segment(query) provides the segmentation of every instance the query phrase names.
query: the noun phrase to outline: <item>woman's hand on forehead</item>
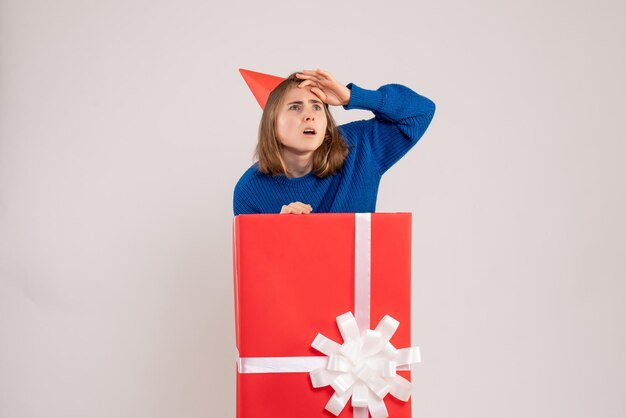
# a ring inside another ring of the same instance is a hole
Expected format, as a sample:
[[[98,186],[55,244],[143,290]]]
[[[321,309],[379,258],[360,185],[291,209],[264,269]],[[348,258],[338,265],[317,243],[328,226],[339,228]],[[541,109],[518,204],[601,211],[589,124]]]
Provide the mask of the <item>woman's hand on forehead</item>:
[[[350,89],[340,83],[327,71],[318,69],[316,70],[303,70],[302,72],[296,73],[296,77],[303,80],[298,86],[301,88],[309,87],[312,93],[319,97],[320,100],[325,103],[331,105],[347,105],[350,100]]]

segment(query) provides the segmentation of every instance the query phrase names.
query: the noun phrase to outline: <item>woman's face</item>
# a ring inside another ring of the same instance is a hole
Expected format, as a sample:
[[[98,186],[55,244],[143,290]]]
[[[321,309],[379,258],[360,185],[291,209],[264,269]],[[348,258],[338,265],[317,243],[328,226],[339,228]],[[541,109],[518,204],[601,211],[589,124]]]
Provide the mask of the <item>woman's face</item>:
[[[292,87],[285,95],[281,104],[278,109],[276,121],[276,134],[283,147],[283,152],[301,156],[306,156],[313,153],[323,142],[327,125],[327,120],[324,105],[316,95],[311,92],[309,88]]]

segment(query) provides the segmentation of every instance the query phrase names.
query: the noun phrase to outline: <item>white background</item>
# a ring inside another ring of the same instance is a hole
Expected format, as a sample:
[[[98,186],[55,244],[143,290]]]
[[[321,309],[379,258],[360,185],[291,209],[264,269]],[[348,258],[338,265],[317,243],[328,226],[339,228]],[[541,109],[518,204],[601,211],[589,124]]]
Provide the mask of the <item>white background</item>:
[[[231,259],[232,189],[252,160],[260,109],[237,71],[239,67],[284,76],[296,70],[317,67],[331,71],[340,81],[374,89],[385,83],[403,83],[437,102],[436,117],[421,142],[382,179],[377,211],[413,211],[413,341],[422,348],[424,362],[413,370],[415,417],[623,418],[626,414],[626,228],[625,141],[626,7],[623,1],[371,1],[263,2],[153,1],[0,0],[0,418],[90,418],[233,417],[235,413],[235,353]],[[371,117],[368,112],[334,109],[338,122]]]

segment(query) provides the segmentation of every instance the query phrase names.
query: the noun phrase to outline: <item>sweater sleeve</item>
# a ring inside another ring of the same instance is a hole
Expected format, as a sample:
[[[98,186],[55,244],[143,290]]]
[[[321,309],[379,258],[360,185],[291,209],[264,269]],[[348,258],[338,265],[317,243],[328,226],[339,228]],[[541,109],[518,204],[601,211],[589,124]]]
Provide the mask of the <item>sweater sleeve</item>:
[[[235,186],[233,196],[233,211],[235,216],[242,214],[249,214],[260,213],[260,211],[255,207],[254,198],[258,196],[250,186],[250,182],[252,181],[253,166],[243,174]]]
[[[245,198],[239,195],[235,194],[233,201],[233,211],[235,216],[242,214],[249,214],[260,213],[253,208]]]
[[[258,213],[253,208],[249,201],[247,200],[245,195],[239,190],[235,189],[233,201],[233,211],[235,216],[242,214],[249,214]]]
[[[347,86],[351,91],[350,102],[343,108],[348,109],[361,109],[373,111],[375,118],[366,121],[356,122],[363,140],[369,145],[374,160],[378,165],[381,175],[410,150],[424,134],[434,115],[435,105],[431,100],[401,85],[395,84],[385,85],[376,90],[366,90],[351,83]]]

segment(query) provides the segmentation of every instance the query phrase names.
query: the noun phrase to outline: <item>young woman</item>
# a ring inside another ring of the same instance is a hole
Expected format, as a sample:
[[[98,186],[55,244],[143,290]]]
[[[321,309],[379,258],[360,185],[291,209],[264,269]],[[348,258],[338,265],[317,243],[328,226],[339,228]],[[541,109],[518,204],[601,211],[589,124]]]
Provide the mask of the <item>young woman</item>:
[[[435,106],[432,101],[403,86],[395,84],[385,85],[376,90],[365,90],[351,83],[345,86],[336,81],[330,73],[320,70],[307,70],[290,75],[269,94],[260,123],[257,151],[258,161],[244,173],[236,185],[234,193],[234,215],[257,213],[281,213],[304,214],[314,212],[375,212],[379,183],[382,175],[422,138],[434,114]],[[341,105],[346,109],[365,109],[374,112],[374,118],[345,124],[338,127],[329,111],[328,105]]]

